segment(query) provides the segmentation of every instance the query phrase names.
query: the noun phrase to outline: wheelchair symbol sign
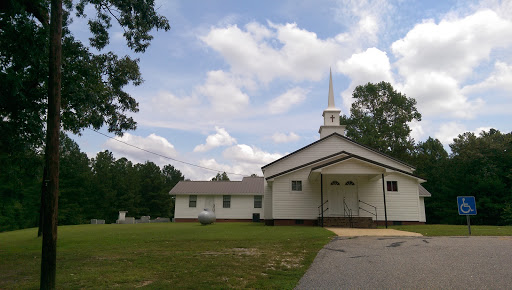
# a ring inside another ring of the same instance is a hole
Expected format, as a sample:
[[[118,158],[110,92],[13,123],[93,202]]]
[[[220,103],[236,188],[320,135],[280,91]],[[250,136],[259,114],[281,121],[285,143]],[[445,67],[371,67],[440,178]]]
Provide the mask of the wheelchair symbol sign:
[[[477,214],[475,197],[473,196],[459,196],[457,197],[458,209],[459,215],[475,215]]]

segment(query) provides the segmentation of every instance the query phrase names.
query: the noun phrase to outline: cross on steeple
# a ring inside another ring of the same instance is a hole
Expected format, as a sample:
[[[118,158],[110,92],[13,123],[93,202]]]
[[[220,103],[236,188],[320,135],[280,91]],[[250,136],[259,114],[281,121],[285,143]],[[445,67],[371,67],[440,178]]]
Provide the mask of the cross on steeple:
[[[329,79],[328,107],[323,111],[322,118],[323,116],[323,124],[320,128],[319,132],[320,134],[320,138],[326,137],[334,133],[344,136],[345,132],[345,125],[340,125],[340,114],[341,110],[335,107],[335,101],[333,87],[332,77],[332,73],[330,70]]]

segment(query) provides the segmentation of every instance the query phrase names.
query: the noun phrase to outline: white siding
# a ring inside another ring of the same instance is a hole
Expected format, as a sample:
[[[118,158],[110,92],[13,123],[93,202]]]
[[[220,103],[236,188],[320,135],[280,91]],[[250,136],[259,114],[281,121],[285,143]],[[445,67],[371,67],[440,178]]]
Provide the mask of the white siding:
[[[363,161],[351,159],[326,167],[322,169],[322,174],[349,174],[353,175],[362,174],[383,174],[384,170],[374,165],[371,165]]]
[[[272,185],[273,212],[273,219],[315,219],[319,217],[318,207],[321,203],[320,182],[310,183],[308,179],[310,168],[305,168],[295,172],[276,178]],[[393,174],[385,177],[385,181],[398,181],[398,192],[386,192],[387,215],[389,221],[421,221],[421,216],[422,207],[418,193],[418,184],[415,178],[411,178],[400,174]],[[377,207],[378,220],[385,220],[382,186],[382,180],[379,178],[375,180],[370,180],[371,176],[365,175],[337,175],[324,175],[324,201],[327,200],[327,190],[328,186],[332,180],[336,180],[343,184],[350,179],[356,184],[358,193],[358,199],[372,205]],[[291,191],[291,180],[302,180],[302,192]],[[359,216],[376,218],[371,214],[359,209]],[[359,204],[361,208],[374,212],[374,209],[363,204]],[[330,214],[326,211],[326,215]]]
[[[420,206],[419,211],[420,209],[420,222],[426,222],[425,206],[424,201],[424,197],[419,197],[419,202]]]
[[[383,156],[377,153],[336,136],[332,136],[322,141],[300,151],[280,161],[265,168],[264,176],[267,177],[284,171],[304,164],[324,157],[341,151],[344,151],[370,159],[377,162],[381,163],[412,173],[411,168],[389,158]]]
[[[398,192],[386,192],[386,197],[387,217],[389,221],[420,221],[420,209],[418,187],[416,179],[407,177],[400,174],[393,174],[385,177],[385,181],[397,181],[398,185]],[[359,182],[358,189],[359,199],[377,207],[378,220],[384,220],[385,216],[384,207],[382,187],[382,179],[373,180],[373,181],[368,180],[368,177],[362,177]],[[363,211],[360,211],[360,216],[373,216]],[[360,207],[367,209],[364,205],[360,205]]]
[[[254,208],[254,195],[231,195],[231,204],[230,208],[223,208],[223,195],[214,195],[215,213],[217,219],[252,219],[252,213],[259,213],[261,218],[263,218],[263,210],[265,202],[265,198],[263,198],[263,208]],[[194,208],[189,208],[189,195],[177,195],[176,197],[175,218],[197,218],[199,213],[204,210],[206,199],[206,195],[197,195],[197,206]]]
[[[318,207],[320,204],[320,183],[312,184],[308,181],[308,177],[310,168],[307,168],[300,170],[276,179],[273,183],[272,190],[273,188],[273,219],[314,219],[318,218]],[[291,191],[291,180],[302,180],[302,192]]]
[[[272,206],[273,202],[272,195],[272,187],[268,184],[266,180],[264,180],[264,207],[264,219],[269,220],[273,219],[272,212]]]

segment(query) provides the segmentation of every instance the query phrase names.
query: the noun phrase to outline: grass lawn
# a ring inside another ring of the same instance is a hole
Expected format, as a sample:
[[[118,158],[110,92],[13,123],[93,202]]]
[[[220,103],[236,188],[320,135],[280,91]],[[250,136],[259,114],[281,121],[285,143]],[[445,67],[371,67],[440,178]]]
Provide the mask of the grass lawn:
[[[425,236],[468,236],[468,229],[467,225],[405,225],[403,226],[389,226],[389,228],[406,231],[420,233]],[[471,225],[471,236],[512,236],[512,226],[491,226],[475,225]]]
[[[196,223],[156,223],[152,224],[118,225],[92,225],[62,226],[58,228],[57,274],[57,288],[63,289],[76,288],[134,288],[138,287],[157,288],[268,288],[292,289],[303,275],[320,249],[332,238],[332,233],[319,227],[273,227],[250,223],[218,223],[204,227]],[[16,288],[21,289],[37,289],[39,285],[41,246],[41,239],[37,237],[37,229],[33,228],[17,231],[0,233],[0,289]]]

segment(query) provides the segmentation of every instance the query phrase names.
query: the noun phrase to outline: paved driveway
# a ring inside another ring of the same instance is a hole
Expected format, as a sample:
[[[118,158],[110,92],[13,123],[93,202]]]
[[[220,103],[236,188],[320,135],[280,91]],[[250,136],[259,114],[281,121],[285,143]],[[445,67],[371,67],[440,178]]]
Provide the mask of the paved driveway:
[[[512,237],[337,237],[323,248],[318,254],[310,268],[299,282],[297,289],[352,289],[356,288],[371,289],[409,289],[413,288],[446,289],[512,289]]]

